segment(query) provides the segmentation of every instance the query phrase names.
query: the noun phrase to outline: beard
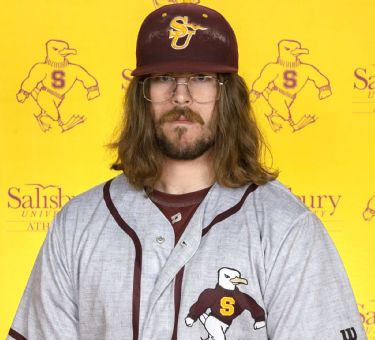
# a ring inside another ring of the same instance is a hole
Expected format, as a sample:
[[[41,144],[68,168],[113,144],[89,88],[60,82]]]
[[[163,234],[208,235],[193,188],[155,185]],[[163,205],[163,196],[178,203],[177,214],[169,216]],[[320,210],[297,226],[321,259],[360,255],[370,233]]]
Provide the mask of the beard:
[[[175,135],[173,140],[166,135],[162,129],[162,125],[166,122],[171,122],[176,120],[183,115],[187,121],[200,123],[204,128],[204,121],[198,113],[192,111],[188,108],[174,108],[174,109],[164,114],[156,126],[156,139],[159,147],[164,156],[176,160],[192,160],[201,156],[211,148],[214,144],[214,134],[211,121],[206,128],[204,135],[198,138],[191,143],[183,144],[179,142],[188,129],[182,126],[178,126],[174,130]]]

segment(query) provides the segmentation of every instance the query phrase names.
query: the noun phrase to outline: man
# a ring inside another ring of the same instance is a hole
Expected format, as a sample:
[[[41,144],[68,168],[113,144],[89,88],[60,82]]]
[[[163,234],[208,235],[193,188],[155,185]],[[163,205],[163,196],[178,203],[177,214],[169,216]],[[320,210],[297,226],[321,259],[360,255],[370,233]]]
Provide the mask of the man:
[[[263,143],[250,110],[247,85],[238,74],[238,56],[235,36],[228,22],[214,10],[194,4],[175,4],[159,8],[146,18],[140,30],[137,45],[137,67],[126,94],[124,127],[117,144],[118,158],[113,167],[123,171],[122,175],[71,200],[56,217],[38,257],[11,329],[8,339],[177,339],[182,340],[219,339],[366,339],[348,280],[335,248],[320,221],[280,183],[275,180],[277,174],[261,166],[260,157]]]

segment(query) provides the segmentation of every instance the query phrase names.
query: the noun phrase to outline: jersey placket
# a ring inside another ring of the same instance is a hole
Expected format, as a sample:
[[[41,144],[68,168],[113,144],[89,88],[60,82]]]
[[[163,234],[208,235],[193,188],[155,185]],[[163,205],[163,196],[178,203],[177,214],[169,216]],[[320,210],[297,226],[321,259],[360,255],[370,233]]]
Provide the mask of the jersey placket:
[[[109,210],[119,226],[133,241],[136,257],[134,263],[129,263],[129,275],[134,275],[133,287],[129,287],[132,291],[132,304],[128,306],[133,309],[133,332],[132,340],[136,340],[143,339],[142,331],[150,300],[151,292],[160,276],[160,272],[164,266],[174,246],[174,232],[169,222],[154,204],[145,196],[138,195],[131,201],[132,209],[128,210],[129,198],[115,195],[117,191],[114,186],[113,191],[113,205],[118,214],[117,219],[113,208]],[[173,300],[170,306],[166,306],[166,312],[173,315]],[[153,217],[149,217],[150,211]],[[149,214],[145,214],[146,210]]]
[[[212,193],[213,187],[211,189],[195,213],[188,224],[185,231],[168,258],[151,293],[147,314],[144,325],[143,339],[158,338],[156,329],[152,327],[158,324],[158,322],[152,319],[156,318],[160,321],[162,310],[158,309],[158,304],[162,305],[161,301],[166,299],[176,302],[173,296],[169,296],[174,291],[166,288],[172,283],[183,268],[196,252],[199,247],[201,241],[204,215],[209,199],[210,193]],[[175,316],[176,312],[171,315],[162,316],[174,320],[176,323]],[[160,334],[161,338],[165,338],[165,335]]]

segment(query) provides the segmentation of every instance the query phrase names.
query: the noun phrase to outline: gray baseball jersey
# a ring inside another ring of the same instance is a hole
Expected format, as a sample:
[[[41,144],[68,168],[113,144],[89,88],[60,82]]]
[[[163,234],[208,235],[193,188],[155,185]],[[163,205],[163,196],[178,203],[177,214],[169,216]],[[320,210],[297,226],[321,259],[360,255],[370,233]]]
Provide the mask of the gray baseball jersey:
[[[143,192],[134,190],[122,175],[72,199],[56,217],[38,256],[7,339],[21,339],[36,340],[46,339],[119,340],[177,339],[181,340],[220,339],[234,340],[243,339],[307,340],[318,339],[336,340],[366,339],[349,281],[334,245],[318,218],[276,180],[258,187],[254,185],[233,189],[214,184],[198,208],[176,246],[171,223]]]

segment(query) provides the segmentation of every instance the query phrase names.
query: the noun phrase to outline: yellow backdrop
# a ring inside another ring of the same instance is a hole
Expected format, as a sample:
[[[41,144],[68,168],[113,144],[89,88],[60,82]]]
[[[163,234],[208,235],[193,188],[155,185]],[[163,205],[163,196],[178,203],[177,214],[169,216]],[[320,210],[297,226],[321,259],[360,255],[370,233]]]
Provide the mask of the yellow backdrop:
[[[0,338],[4,338],[9,328],[38,251],[54,214],[73,196],[117,174],[109,170],[111,155],[104,146],[111,141],[112,132],[119,123],[123,93],[131,70],[135,67],[135,46],[138,29],[144,17],[158,6],[176,1],[159,0],[107,1],[22,1],[3,3],[0,19],[2,36],[0,86],[0,154],[2,162],[0,184]],[[299,0],[252,2],[245,0],[201,0],[201,4],[215,9],[224,14],[237,33],[240,55],[240,73],[248,82],[256,115],[273,153],[273,165],[281,170],[280,179],[323,220],[339,251],[349,275],[369,339],[375,339],[375,288],[374,260],[375,226],[374,143],[375,107],[374,24],[375,2],[371,0],[342,1],[334,0],[303,1]],[[41,97],[35,96],[46,86],[46,75],[51,86]],[[278,87],[277,95],[269,96],[271,87]]]

